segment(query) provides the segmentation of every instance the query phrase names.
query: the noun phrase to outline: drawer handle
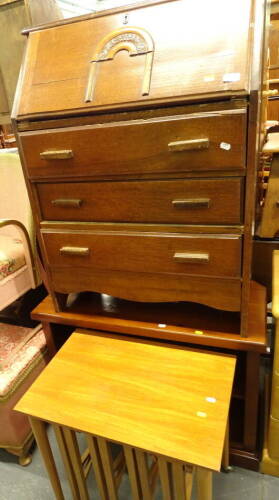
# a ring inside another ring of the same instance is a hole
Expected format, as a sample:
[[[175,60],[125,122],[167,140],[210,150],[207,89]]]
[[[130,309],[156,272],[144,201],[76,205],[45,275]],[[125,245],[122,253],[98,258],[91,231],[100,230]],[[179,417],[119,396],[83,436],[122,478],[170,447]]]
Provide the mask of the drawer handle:
[[[50,150],[44,151],[40,153],[40,158],[44,160],[60,160],[69,159],[73,158],[74,155],[72,150],[64,149],[66,150]]]
[[[81,257],[90,255],[89,254],[89,248],[87,247],[74,247],[66,246],[60,248],[60,254],[64,255],[77,256],[81,256]]]
[[[55,206],[68,208],[66,207],[80,208],[82,204],[82,200],[78,199],[56,199],[51,201],[51,204]]]
[[[209,208],[210,202],[211,200],[208,198],[201,198],[199,199],[178,199],[172,200],[172,204],[174,208],[178,209],[191,208]]]
[[[175,253],[173,258],[176,262],[181,263],[203,263],[205,264],[209,262],[209,254],[207,253]]]
[[[209,147],[209,139],[207,138],[202,138],[204,139],[187,140],[181,141],[171,142],[168,144],[168,148],[170,152],[178,152],[194,150],[208,149]]]

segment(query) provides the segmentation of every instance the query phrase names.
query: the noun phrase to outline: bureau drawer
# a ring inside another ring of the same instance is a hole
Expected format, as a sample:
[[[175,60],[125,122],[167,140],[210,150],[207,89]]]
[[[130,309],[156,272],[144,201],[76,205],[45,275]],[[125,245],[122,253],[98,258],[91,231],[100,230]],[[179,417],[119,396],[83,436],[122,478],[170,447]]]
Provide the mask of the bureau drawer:
[[[50,266],[58,268],[68,268],[70,273],[75,273],[77,268],[87,268],[91,271],[114,271],[148,273],[172,273],[188,275],[225,277],[241,277],[241,237],[237,236],[198,235],[158,233],[136,233],[105,231],[91,232],[73,231],[69,232],[44,230],[42,233]]]
[[[196,179],[182,180],[111,182],[65,183],[45,183],[37,184],[37,189],[42,218],[46,220],[79,221],[157,222],[168,223],[235,224],[242,223],[242,178],[229,178],[227,179]]]
[[[58,129],[40,132],[27,132],[20,134],[21,142],[28,174],[31,178],[54,177],[103,176],[152,174],[161,173],[179,173],[195,171],[234,169],[244,169],[245,163],[246,109],[237,110],[163,117],[142,120],[108,123],[81,127]]]

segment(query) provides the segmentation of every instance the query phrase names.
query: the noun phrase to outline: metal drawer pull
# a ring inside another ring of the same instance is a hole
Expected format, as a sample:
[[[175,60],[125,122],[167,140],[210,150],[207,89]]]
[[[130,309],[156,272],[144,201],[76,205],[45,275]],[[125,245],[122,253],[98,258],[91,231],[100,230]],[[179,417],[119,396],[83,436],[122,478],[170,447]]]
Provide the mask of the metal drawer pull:
[[[58,160],[69,159],[73,158],[74,155],[72,150],[68,149],[64,149],[66,150],[50,150],[44,151],[40,153],[40,158],[44,160]]]
[[[209,139],[207,138],[202,138],[204,139],[187,140],[181,141],[171,142],[168,144],[168,148],[170,152],[178,152],[194,150],[208,149],[209,147]]]
[[[89,254],[89,248],[87,247],[74,247],[66,246],[60,248],[60,254],[64,255],[79,256],[83,257],[84,256],[88,256]]]
[[[80,208],[82,204],[82,200],[78,199],[56,199],[51,201],[51,204],[55,206],[68,208],[66,207]]]
[[[278,89],[274,89],[272,90],[266,90],[262,92],[262,96],[265,97],[271,97],[277,95],[278,95]]]
[[[205,264],[209,262],[209,254],[207,253],[175,253],[173,258],[176,262],[181,263],[198,263]]]
[[[201,198],[199,199],[178,199],[172,200],[173,209],[174,208],[178,209],[191,208],[209,208],[210,202],[211,200],[208,198]]]

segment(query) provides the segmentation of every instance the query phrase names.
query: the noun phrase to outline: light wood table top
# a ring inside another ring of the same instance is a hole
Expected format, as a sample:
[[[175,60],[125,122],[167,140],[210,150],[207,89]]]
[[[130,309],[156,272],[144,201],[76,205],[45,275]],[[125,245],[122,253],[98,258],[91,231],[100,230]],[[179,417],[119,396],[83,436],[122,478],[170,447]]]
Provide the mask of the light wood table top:
[[[132,338],[124,340],[119,336],[86,331],[75,331],[16,406],[17,410],[37,418],[62,425],[168,457],[215,470],[220,469],[224,440],[236,361],[234,357],[211,353],[207,353],[169,345],[163,345]]]

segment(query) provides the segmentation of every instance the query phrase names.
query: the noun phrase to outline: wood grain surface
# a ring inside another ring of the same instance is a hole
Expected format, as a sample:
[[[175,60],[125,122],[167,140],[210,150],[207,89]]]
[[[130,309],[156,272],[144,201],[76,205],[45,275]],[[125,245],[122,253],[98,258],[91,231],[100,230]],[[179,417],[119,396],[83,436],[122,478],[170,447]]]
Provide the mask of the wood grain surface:
[[[146,30],[153,40],[155,46],[151,80],[150,95],[141,96],[141,90],[144,73],[145,55],[131,57],[123,50],[112,60],[99,63],[94,102],[85,103],[85,94],[91,62],[98,45],[103,38],[113,31],[123,27],[125,8],[86,20],[30,33],[27,59],[35,49],[37,56],[35,65],[29,65],[24,77],[22,94],[18,117],[72,110],[85,111],[116,106],[140,106],[156,102],[181,100],[204,95],[213,97],[219,94],[228,95],[239,92],[248,93],[249,85],[249,73],[248,64],[251,56],[252,34],[250,23],[253,19],[252,0],[236,0],[232,3],[213,0],[209,3],[205,0],[198,3],[177,0],[133,9],[129,8],[129,19],[127,27],[134,26]]]
[[[257,230],[257,235],[261,238],[274,238],[278,237],[279,227],[278,215],[279,213],[279,197],[278,193],[279,183],[279,140],[277,142],[277,150],[273,157],[271,161],[270,170],[270,174],[268,180],[267,188],[264,201],[264,204],[261,211],[261,217],[259,226]],[[279,135],[279,134],[269,134],[272,135],[277,135],[279,139]]]
[[[239,336],[240,321],[238,313],[225,312],[188,302],[161,304],[133,302],[95,293],[89,293],[70,296],[65,310],[60,312],[55,311],[51,297],[47,296],[36,308],[32,313],[32,317],[38,321],[100,330],[128,335],[134,335],[178,342],[186,342],[197,345],[205,345],[242,351],[250,351],[264,353],[268,344],[266,333],[266,297],[265,288],[252,280],[248,314],[248,338]]]
[[[47,252],[49,264],[54,268],[68,268],[72,270],[76,268],[89,268],[93,271],[113,271],[159,273],[173,273],[189,275],[224,277],[241,277],[241,238],[236,235],[194,235],[168,234],[166,225],[166,233],[157,235],[156,233],[127,233],[98,231],[90,233],[80,230],[69,232],[47,232],[46,230],[42,233]],[[60,250],[64,247],[88,248],[88,251],[83,255],[66,255]],[[175,253],[193,253],[193,263],[190,258],[187,262],[176,262]],[[204,265],[196,262],[195,254],[208,253],[208,258]]]
[[[213,224],[238,224],[242,222],[242,214],[243,194],[241,178],[227,179],[213,178],[215,179],[194,179],[171,181],[153,181],[66,183],[37,183],[37,191],[43,220],[64,221],[79,221],[150,222],[173,223],[177,222],[185,224],[194,223],[202,224],[206,223]],[[202,203],[202,199],[208,201]],[[75,204],[72,200],[77,200]]]
[[[26,119],[17,123],[18,132],[63,128],[71,126],[90,125],[101,123],[106,123],[120,121],[127,121],[140,119],[144,120],[152,117],[175,116],[194,113],[202,114],[207,112],[211,112],[239,110],[247,110],[248,104],[246,98],[238,98],[219,101],[195,103],[188,103],[182,106],[176,105],[167,106],[149,109],[131,109],[128,114],[125,110],[113,111],[109,113],[100,113],[77,116],[55,117],[44,119],[33,118],[32,120]]]
[[[279,275],[278,271],[279,267],[279,252],[277,249],[273,254],[273,295],[272,308],[272,312],[274,316],[278,321],[279,317],[279,282],[278,284],[279,279]]]
[[[40,177],[64,177],[86,175],[106,175],[155,173],[192,171],[197,170],[221,170],[239,168],[245,168],[246,154],[246,114],[244,110],[235,110],[230,112],[205,113],[197,116],[189,114],[142,120],[132,120],[128,122],[115,122],[82,127],[76,127],[61,129],[53,129],[42,132],[26,132],[19,135],[29,176],[33,178]],[[170,151],[168,146],[172,141],[198,139],[208,137],[209,145],[208,149],[195,149],[180,151]],[[73,156],[66,159],[47,159],[43,157],[50,151],[55,151],[57,157],[59,152],[71,151]]]
[[[0,8],[1,42],[0,47],[1,73],[1,80],[3,79],[1,85],[0,112],[11,111],[22,58],[24,54],[24,49],[26,41],[21,35],[21,30],[30,23],[26,7],[25,2],[22,0],[4,5],[1,1]],[[6,107],[2,107],[4,103]]]
[[[227,311],[240,311],[241,280],[233,278],[217,278],[174,273],[152,273],[144,272],[94,270],[89,267],[67,267],[62,268],[51,267],[52,291],[64,294],[92,291],[106,294],[132,301],[143,302],[161,302],[190,301]],[[61,304],[60,312],[64,308],[66,296]]]
[[[193,464],[216,470],[220,469],[223,448],[235,366],[235,357],[160,345],[131,339],[124,341],[116,336],[80,331],[73,334],[16,406],[17,410],[47,421],[53,422],[108,439]],[[214,398],[214,402],[208,401],[207,398]]]
[[[56,221],[41,221],[39,225],[42,230],[55,230],[51,232],[55,232],[60,230],[70,232],[78,230],[93,232],[97,231],[110,231],[122,233],[133,233],[137,232],[158,233],[159,236],[162,233],[166,233],[166,226],[168,233],[172,234],[176,233],[196,235],[209,234],[217,236],[220,235],[242,235],[244,231],[243,225],[221,225],[187,224],[167,224],[169,225],[154,223],[131,223],[89,222]],[[36,207],[38,210],[38,205]]]

